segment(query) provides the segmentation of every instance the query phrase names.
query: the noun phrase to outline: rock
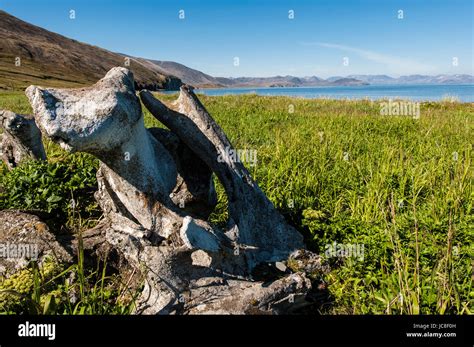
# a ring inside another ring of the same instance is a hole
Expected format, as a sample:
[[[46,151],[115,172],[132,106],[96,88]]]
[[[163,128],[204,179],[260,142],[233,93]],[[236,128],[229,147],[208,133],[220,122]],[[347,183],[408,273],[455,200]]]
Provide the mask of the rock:
[[[180,236],[186,246],[190,249],[201,249],[207,251],[213,252],[217,252],[221,249],[218,237],[214,234],[212,229],[207,230],[202,226],[198,225],[196,220],[188,216],[184,218],[182,226],[180,230]]]
[[[64,247],[56,240],[56,236],[52,233],[48,226],[35,215],[17,211],[4,210],[0,212],[0,275],[7,277],[27,266],[30,261],[35,260],[40,264],[45,257],[52,257],[59,262],[72,262],[72,253]]]
[[[282,262],[276,262],[275,265],[276,268],[282,272],[286,272],[287,270],[287,269],[286,265]]]
[[[212,263],[212,257],[208,256],[210,255],[204,251],[200,249],[191,254],[192,264],[194,266],[210,267]]]
[[[192,314],[275,314],[288,313],[299,308],[306,294],[311,289],[311,282],[306,278],[304,274],[292,274],[266,285],[261,282],[255,282],[232,280],[227,281],[223,284],[215,283],[215,279],[211,278],[208,284],[204,286],[201,279],[201,286],[196,289],[192,289],[190,293],[185,300],[185,308],[187,313]]]
[[[321,257],[307,250],[302,249],[296,251],[291,254],[288,260],[288,265],[293,271],[298,272],[303,272],[309,274],[315,274],[328,273],[330,269],[327,263],[324,263]]]

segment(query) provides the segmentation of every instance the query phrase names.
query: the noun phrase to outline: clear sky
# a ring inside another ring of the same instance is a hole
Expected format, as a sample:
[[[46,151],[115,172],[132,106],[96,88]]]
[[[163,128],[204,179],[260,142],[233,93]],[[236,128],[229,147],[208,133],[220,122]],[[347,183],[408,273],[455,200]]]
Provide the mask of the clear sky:
[[[473,73],[474,68],[473,39],[473,0],[253,0],[174,0],[0,0],[0,8],[23,20],[80,41],[96,45],[109,50],[152,59],[175,61],[215,76],[263,76],[286,75],[304,76],[313,75],[324,77],[354,74],[385,74],[396,76],[408,74]],[[75,19],[70,19],[70,10],[75,10]],[[294,10],[294,19],[289,18],[289,10]],[[180,10],[184,10],[184,19],[179,18]],[[239,64],[235,65],[237,56]]]

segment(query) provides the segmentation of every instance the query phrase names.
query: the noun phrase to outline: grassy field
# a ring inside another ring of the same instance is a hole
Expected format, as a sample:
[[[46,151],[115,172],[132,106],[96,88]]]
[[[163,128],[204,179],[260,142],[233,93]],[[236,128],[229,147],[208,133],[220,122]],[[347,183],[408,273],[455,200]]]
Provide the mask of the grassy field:
[[[242,96],[200,97],[206,107],[228,135],[236,149],[257,151],[258,164],[248,168],[265,193],[292,224],[303,233],[309,247],[325,256],[334,269],[320,280],[329,293],[327,300],[315,309],[318,313],[355,314],[472,314],[474,297],[473,278],[473,246],[474,242],[472,148],[474,120],[474,105],[451,102],[426,102],[421,104],[419,120],[409,116],[381,116],[379,102],[362,101],[312,100],[251,95]],[[94,225],[101,214],[92,198],[96,183],[95,174],[98,162],[87,155],[66,153],[47,141],[48,163],[31,163],[10,172],[0,168],[0,209],[10,208],[39,209],[52,212],[64,232],[73,232]],[[21,93],[2,93],[0,97],[0,107],[20,113],[30,112],[29,104]],[[108,307],[87,306],[82,312],[127,313],[126,309],[118,309],[117,293],[108,293]],[[218,186],[219,204],[210,219],[220,225],[226,220],[226,203],[222,188]],[[357,245],[357,256],[328,254],[328,244],[345,249]],[[146,111],[145,120],[147,126],[160,126]],[[73,196],[79,202],[73,211],[68,203]],[[171,100],[177,96],[159,95],[160,99]],[[63,308],[59,313],[72,313],[72,308]]]

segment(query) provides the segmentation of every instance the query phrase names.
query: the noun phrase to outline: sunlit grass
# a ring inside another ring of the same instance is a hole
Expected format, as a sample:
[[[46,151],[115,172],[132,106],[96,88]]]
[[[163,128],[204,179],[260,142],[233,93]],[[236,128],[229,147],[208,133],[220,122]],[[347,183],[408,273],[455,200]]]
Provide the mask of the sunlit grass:
[[[363,260],[352,258],[329,259],[334,269],[324,277],[330,293],[327,303],[317,310],[324,313],[397,313],[408,314],[425,313],[472,313],[474,290],[472,286],[472,252],[473,236],[472,143],[474,119],[474,105],[448,101],[422,103],[419,120],[409,116],[381,116],[379,103],[366,100],[312,100],[297,98],[242,95],[213,97],[200,96],[205,106],[224,130],[235,148],[257,150],[258,165],[248,168],[260,186],[275,205],[304,236],[310,248],[324,255],[326,244],[364,244]],[[97,168],[97,161],[87,156],[67,154],[48,141],[46,146],[51,162],[74,163],[91,187],[95,184],[87,168]],[[0,107],[23,113],[31,112],[28,103],[22,94],[0,94]],[[219,205],[210,220],[222,225],[227,218],[225,197],[222,188],[218,185]],[[162,126],[145,109],[146,126]],[[0,205],[8,207],[10,196],[5,192]],[[157,95],[161,100],[172,101],[177,95]],[[14,175],[3,170],[1,181],[11,179]],[[74,225],[74,217],[68,223]]]

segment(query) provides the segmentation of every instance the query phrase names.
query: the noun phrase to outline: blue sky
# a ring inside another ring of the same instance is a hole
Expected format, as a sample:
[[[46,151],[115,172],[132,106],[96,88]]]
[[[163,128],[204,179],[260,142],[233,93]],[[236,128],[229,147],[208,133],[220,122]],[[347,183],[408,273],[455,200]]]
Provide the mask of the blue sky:
[[[77,40],[99,46],[109,50],[152,59],[175,61],[215,76],[263,76],[286,75],[304,76],[313,75],[324,77],[354,74],[385,74],[396,76],[408,74],[474,73],[473,36],[473,0],[298,0],[232,0],[189,0],[0,0],[0,8],[28,22]],[[179,19],[179,10],[184,10],[185,19]],[[76,19],[69,18],[71,9],[75,11]],[[289,10],[294,10],[294,19],[289,19]],[[403,10],[403,19],[398,19],[399,10]],[[235,56],[240,62],[235,67]]]

